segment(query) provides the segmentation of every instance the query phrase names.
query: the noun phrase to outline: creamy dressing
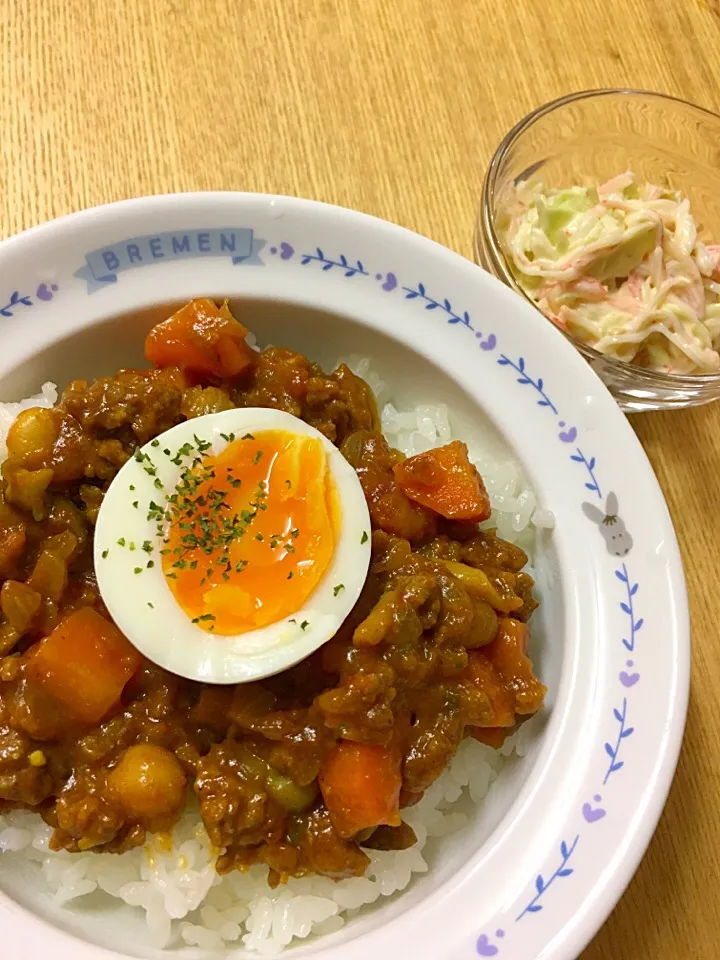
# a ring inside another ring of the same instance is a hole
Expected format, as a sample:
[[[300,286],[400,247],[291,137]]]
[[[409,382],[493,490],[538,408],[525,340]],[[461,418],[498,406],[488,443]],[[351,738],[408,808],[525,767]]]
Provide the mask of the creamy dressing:
[[[720,245],[707,245],[699,240],[689,201],[678,192],[638,180],[632,172],[626,172],[601,185],[549,190],[542,183],[517,185],[502,242],[518,284],[546,316],[573,337],[607,355],[657,371],[684,374],[720,372]]]

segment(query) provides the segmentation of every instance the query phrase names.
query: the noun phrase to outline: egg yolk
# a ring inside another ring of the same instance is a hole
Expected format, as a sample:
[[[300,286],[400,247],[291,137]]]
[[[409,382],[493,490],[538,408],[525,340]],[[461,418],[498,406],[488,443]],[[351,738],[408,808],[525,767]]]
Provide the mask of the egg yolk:
[[[215,634],[234,635],[263,627],[291,616],[301,609],[322,578],[332,559],[339,526],[337,496],[323,445],[318,439],[279,430],[269,430],[234,438],[220,454],[202,453],[182,475],[168,502],[168,522],[162,564],[164,575],[179,605],[193,622]]]

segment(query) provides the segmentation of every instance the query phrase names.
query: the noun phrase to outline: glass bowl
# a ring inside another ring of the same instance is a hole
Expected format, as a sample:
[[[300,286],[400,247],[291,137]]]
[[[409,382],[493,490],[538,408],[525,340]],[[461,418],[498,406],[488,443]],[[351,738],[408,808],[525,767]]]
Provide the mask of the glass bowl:
[[[498,146],[486,173],[474,240],[475,260],[531,303],[515,280],[500,243],[499,228],[513,186],[522,180],[541,179],[549,187],[566,186],[591,179],[601,182],[630,168],[642,179],[679,190],[689,198],[701,239],[720,243],[720,116],[684,101],[662,94],[632,90],[611,89],[577,92],[539,107],[514,126]],[[624,411],[635,411],[687,407],[707,403],[720,398],[720,373],[693,375],[668,374],[649,370],[605,355],[587,345],[568,337],[599,375]]]

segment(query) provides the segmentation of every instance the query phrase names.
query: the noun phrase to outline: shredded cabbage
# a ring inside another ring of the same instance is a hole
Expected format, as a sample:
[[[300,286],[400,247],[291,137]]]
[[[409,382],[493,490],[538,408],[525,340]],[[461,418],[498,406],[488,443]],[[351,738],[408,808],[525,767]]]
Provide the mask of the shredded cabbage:
[[[601,185],[548,190],[541,184],[518,184],[502,243],[517,282],[543,313],[571,336],[609,356],[661,372],[687,374],[720,372],[720,246],[701,243],[688,199],[675,191],[640,181],[628,171]]]

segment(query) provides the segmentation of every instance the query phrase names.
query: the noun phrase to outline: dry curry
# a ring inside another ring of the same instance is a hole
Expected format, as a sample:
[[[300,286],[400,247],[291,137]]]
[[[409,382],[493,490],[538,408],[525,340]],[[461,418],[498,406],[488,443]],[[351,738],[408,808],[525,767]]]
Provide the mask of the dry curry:
[[[0,809],[33,808],[53,827],[53,849],[121,852],[144,843],[148,833],[170,830],[188,802],[196,802],[223,871],[265,862],[271,884],[312,872],[338,878],[364,874],[367,848],[402,849],[415,841],[400,812],[420,799],[467,735],[498,748],[520,720],[541,708],[545,691],[528,660],[528,620],[536,606],[524,551],[477,527],[491,512],[487,492],[461,441],[406,459],[385,442],[371,389],[344,365],[329,374],[300,354],[276,346],[257,353],[245,343],[247,331],[224,304],[195,299],[149,333],[145,350],[152,367],[69,384],[56,408],[23,411],[9,430],[0,496]],[[332,641],[296,667],[261,682],[217,687],[184,680],[145,660],[111,621],[97,589],[92,560],[93,527],[103,496],[116,473],[137,448],[183,420],[233,407],[277,407],[322,430],[357,471],[373,523],[371,570],[359,601]]]

